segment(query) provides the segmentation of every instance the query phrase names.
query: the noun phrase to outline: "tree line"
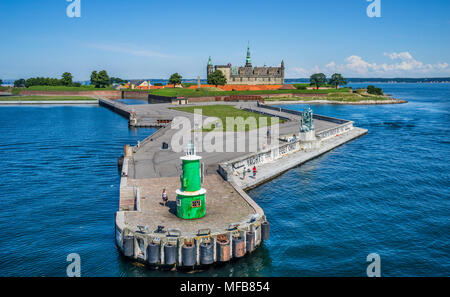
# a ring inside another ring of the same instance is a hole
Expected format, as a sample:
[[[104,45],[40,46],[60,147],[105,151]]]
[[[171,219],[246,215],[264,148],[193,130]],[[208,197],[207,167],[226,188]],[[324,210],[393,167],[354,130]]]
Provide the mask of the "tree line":
[[[27,79],[28,80],[22,79],[16,80],[13,85],[18,88],[24,87],[28,88],[34,86],[56,86],[77,87],[81,87],[81,83],[77,82],[73,82],[73,75],[69,72],[64,72],[60,79],[56,78],[44,77],[35,77]],[[90,81],[92,85],[96,88],[105,88],[115,83],[119,84],[126,83],[126,81],[119,78],[110,77],[105,70],[97,72],[96,70],[92,72]]]
[[[310,76],[310,85],[316,87],[314,88],[319,89],[320,87],[328,84],[334,86],[336,89],[347,84],[346,80],[341,74],[337,73],[333,74],[329,80],[327,78],[325,74],[323,73],[317,73]]]
[[[217,86],[220,85],[225,85],[227,82],[227,80],[223,73],[219,70],[217,70],[207,76],[207,82],[208,84]],[[173,84],[174,86],[179,85],[182,83],[182,77],[179,73],[175,73],[170,76],[170,77],[168,81],[169,84]]]

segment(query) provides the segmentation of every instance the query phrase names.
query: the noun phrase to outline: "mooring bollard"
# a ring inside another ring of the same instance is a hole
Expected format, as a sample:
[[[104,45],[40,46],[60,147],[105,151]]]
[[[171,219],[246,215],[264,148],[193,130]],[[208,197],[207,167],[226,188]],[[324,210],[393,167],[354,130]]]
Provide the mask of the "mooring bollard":
[[[220,262],[226,262],[230,261],[231,256],[230,253],[230,242],[226,236],[227,235],[221,235],[216,237],[217,242],[216,247],[217,245],[217,261]]]
[[[246,235],[246,248],[247,252],[253,252],[255,248],[255,232],[249,231]]]
[[[196,262],[196,257],[197,253],[196,252],[196,248],[195,244],[190,244],[192,245],[183,245],[182,250],[182,262],[183,266],[190,267],[191,267],[195,266]]]
[[[134,255],[134,236],[130,235],[128,235],[123,237],[123,254],[127,257],[133,257]]]
[[[213,253],[213,244],[209,242],[202,242],[200,246],[200,261],[201,265],[208,265],[213,264],[214,260]]]
[[[261,229],[262,240],[268,240],[270,237],[270,227],[269,222],[266,221],[262,223],[262,231]]]
[[[175,265],[176,263],[176,246],[170,243],[167,243],[164,247],[164,256],[165,264],[168,265]]]
[[[236,258],[240,258],[244,256],[246,252],[244,238],[243,238],[240,236],[233,238],[233,257]]]
[[[150,242],[148,245],[147,250],[148,263],[152,265],[158,264],[160,261],[160,245],[157,243]]]

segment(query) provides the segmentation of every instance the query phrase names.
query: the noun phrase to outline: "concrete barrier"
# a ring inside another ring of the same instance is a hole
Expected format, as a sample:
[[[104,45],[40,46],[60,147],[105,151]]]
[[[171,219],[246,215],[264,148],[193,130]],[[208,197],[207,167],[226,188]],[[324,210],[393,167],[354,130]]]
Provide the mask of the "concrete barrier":
[[[122,91],[107,90],[103,91],[41,91],[25,90],[21,90],[19,95],[23,95],[46,96],[97,96],[101,96],[115,98],[121,98],[122,93],[120,92]]]

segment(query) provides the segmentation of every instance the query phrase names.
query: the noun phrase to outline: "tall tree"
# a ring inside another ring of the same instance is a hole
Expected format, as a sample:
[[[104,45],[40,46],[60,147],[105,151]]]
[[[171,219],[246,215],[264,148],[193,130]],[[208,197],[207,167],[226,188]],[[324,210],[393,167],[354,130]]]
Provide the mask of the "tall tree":
[[[340,74],[336,73],[334,74],[333,74],[329,82],[329,84],[334,85],[337,90],[339,86],[342,86],[347,84],[347,82],[343,76]]]
[[[106,71],[104,70],[103,70],[99,72],[97,78],[99,87],[102,88],[104,88],[110,85],[110,78]]]
[[[310,85],[312,85],[316,87],[316,89],[317,89],[321,88],[319,87],[326,84],[327,83],[327,79],[325,75],[326,74],[320,73],[316,73],[318,74],[313,74],[310,78]]]
[[[73,77],[71,73],[67,72],[66,72],[62,74],[61,84],[64,86],[72,86],[73,84]]]
[[[98,75],[97,71],[93,71],[91,74],[90,79],[91,85],[95,86],[96,88],[99,87],[98,82]]]
[[[0,85],[4,84],[3,83],[2,79],[0,79]]]
[[[18,88],[19,87],[24,87],[25,85],[25,79],[18,79],[20,80],[16,80],[14,83],[14,86]]]
[[[225,85],[227,82],[227,80],[225,76],[222,71],[218,70],[215,70],[215,71],[209,74],[207,79],[207,83],[211,85],[215,85],[216,87],[219,85]]]
[[[175,88],[175,86],[181,84],[182,80],[182,76],[180,74],[176,73],[175,73],[171,75],[168,82],[170,83],[168,84],[173,84]]]

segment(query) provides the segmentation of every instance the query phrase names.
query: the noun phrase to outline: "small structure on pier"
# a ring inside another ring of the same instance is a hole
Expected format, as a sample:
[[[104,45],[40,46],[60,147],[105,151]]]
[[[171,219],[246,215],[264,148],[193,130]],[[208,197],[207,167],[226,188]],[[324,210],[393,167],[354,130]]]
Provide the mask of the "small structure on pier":
[[[311,108],[308,108],[303,111],[301,120],[300,129],[300,140],[303,141],[312,141],[316,140],[315,131],[314,121],[313,116],[313,112]]]
[[[186,156],[180,158],[182,161],[182,173],[180,177],[181,187],[180,189],[176,191],[177,195],[177,216],[180,218],[189,220],[203,218],[206,214],[206,190],[202,188],[202,183],[204,174],[200,163],[201,157],[196,155],[194,144],[189,144],[186,152]]]

